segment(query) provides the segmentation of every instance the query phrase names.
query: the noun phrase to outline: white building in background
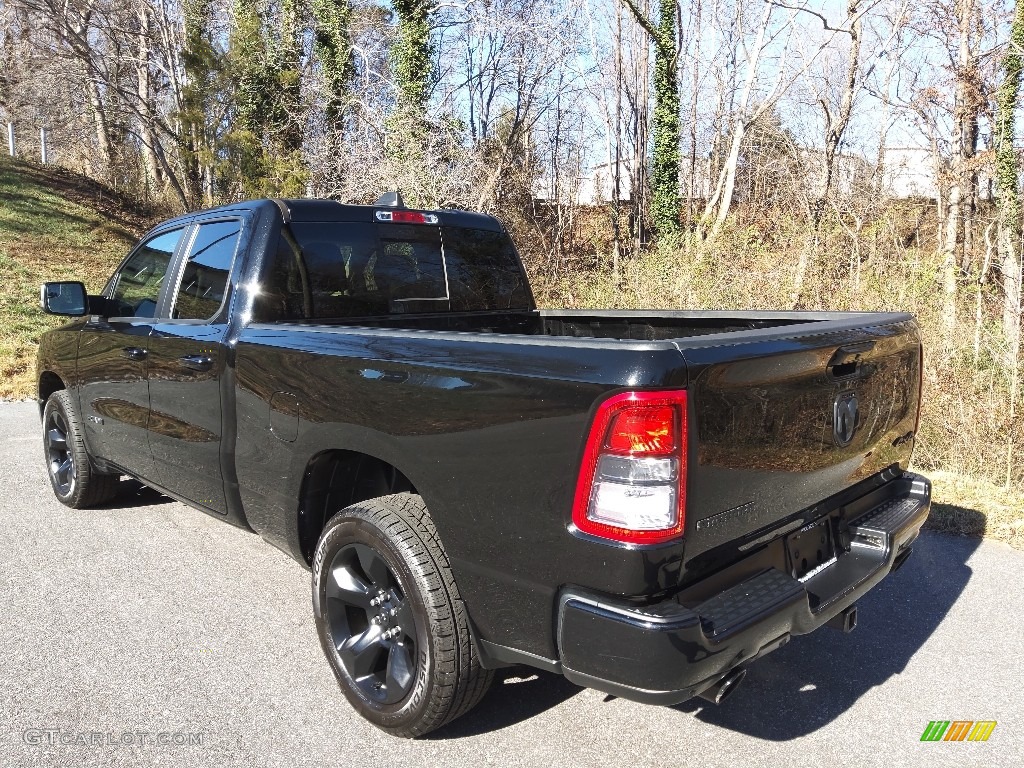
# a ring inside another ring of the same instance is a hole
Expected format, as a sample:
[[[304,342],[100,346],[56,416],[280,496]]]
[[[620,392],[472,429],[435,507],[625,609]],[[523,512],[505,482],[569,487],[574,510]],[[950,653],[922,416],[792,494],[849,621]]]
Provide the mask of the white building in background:
[[[883,182],[884,189],[894,198],[901,199],[916,197],[936,198],[938,188],[937,166],[930,149],[915,147],[893,147],[886,149]],[[982,170],[978,177],[978,200],[993,200],[995,192],[992,176]]]
[[[883,173],[883,187],[893,198],[902,199],[914,197],[923,197],[934,198],[937,193],[936,168],[930,150],[917,147],[892,147],[886,149]]]
[[[929,149],[918,147],[891,147],[886,149],[882,183],[883,191],[893,199],[925,198],[934,199],[938,188],[936,165]],[[588,206],[607,204],[613,201],[614,175],[609,164],[598,164],[588,174],[559,178],[556,191],[554,179],[547,175],[539,177],[533,185],[534,198],[539,201]],[[680,176],[682,198],[706,199],[713,185],[709,175],[709,158],[699,158],[695,169],[690,168],[687,158],[683,158]],[[873,165],[873,161],[855,155],[841,154],[837,159],[835,185],[840,192],[850,193],[856,175]],[[802,149],[799,153],[806,175],[807,189],[812,190],[819,182],[817,164],[813,162],[822,150]],[[627,203],[630,199],[631,163],[625,159],[620,161],[619,180],[619,200]],[[979,199],[990,199],[992,195],[992,182],[984,173],[979,180]]]
[[[533,189],[534,198],[539,201],[584,206],[595,206],[613,202],[616,176],[611,165],[604,163],[593,167],[588,175],[561,177],[557,180],[558,190],[554,178],[546,174],[540,177],[534,182]],[[625,160],[619,160],[619,202],[628,202],[631,198],[631,187],[630,182],[632,171],[631,164]]]

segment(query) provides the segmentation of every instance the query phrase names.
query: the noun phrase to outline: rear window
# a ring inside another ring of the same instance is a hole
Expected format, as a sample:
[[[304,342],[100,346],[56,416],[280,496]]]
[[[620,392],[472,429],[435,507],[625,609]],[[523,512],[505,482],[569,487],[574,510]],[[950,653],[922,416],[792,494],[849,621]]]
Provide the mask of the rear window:
[[[452,310],[461,311],[497,309],[523,309],[529,306],[529,296],[512,242],[506,234],[485,230],[449,227],[443,229],[448,283]]]
[[[466,228],[383,223],[306,223],[294,223],[282,231],[275,258],[265,276],[256,313],[257,321],[333,319],[415,313],[529,308],[529,295],[513,245],[505,233]]]

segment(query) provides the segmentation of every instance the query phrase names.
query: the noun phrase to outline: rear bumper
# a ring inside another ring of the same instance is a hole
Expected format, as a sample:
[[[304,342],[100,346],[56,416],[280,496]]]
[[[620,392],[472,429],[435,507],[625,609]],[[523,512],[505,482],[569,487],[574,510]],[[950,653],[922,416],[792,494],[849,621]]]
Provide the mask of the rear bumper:
[[[560,595],[557,618],[557,635],[562,674],[577,684],[641,702],[666,705],[682,702],[714,685],[730,671],[782,646],[794,635],[809,633],[836,617],[905,560],[930,510],[931,482],[918,475],[908,473],[849,506],[849,541],[832,564],[802,581],[775,568],[765,569],[732,585],[723,577],[710,596],[693,605],[683,595],[654,605],[640,606],[568,587]],[[700,592],[709,595],[706,582]]]

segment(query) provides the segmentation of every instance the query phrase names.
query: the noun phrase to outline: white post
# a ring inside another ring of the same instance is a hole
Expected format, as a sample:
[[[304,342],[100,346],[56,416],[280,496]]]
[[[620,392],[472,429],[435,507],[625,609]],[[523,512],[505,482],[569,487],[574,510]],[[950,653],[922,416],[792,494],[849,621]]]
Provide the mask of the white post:
[[[15,138],[14,125],[11,121],[8,124],[8,137],[9,153],[11,157],[15,157]]]
[[[47,148],[47,129],[44,127],[40,127],[40,141],[41,159],[41,163],[45,165],[48,161]]]

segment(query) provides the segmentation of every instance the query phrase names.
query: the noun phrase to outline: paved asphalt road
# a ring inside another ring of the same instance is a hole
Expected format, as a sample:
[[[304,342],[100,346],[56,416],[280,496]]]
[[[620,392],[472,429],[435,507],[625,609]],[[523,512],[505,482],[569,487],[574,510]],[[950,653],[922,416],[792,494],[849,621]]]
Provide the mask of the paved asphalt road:
[[[390,738],[354,716],[336,686],[313,633],[307,571],[259,539],[126,481],[114,506],[98,511],[70,511],[53,500],[44,472],[33,404],[0,404],[0,611],[0,766],[58,765],[421,766],[787,766],[1024,765],[1024,692],[1020,664],[1024,651],[1024,554],[999,544],[925,533],[906,567],[860,602],[860,627],[850,636],[827,630],[796,640],[753,666],[737,695],[719,708],[695,701],[673,708],[652,708],[578,688],[557,676],[520,670],[504,673],[478,709],[432,737],[413,742]],[[920,743],[922,730],[931,719],[998,720],[988,743]],[[202,734],[202,744],[143,745],[126,733]],[[133,744],[48,744],[95,731],[101,741],[127,737]]]

